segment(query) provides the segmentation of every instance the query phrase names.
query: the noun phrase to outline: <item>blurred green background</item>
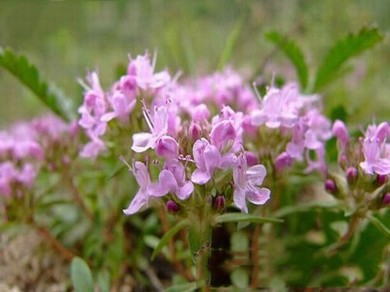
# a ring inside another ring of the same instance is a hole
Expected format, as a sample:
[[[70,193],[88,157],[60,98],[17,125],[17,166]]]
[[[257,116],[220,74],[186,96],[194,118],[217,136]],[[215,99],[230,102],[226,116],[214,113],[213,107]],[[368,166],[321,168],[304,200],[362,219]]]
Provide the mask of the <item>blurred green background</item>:
[[[306,54],[312,71],[317,68],[322,58],[333,42],[351,32],[357,32],[361,27],[375,25],[385,34],[385,41],[352,63],[353,69],[349,75],[335,82],[323,92],[328,113],[336,106],[342,105],[346,108],[350,123],[363,124],[372,121],[374,116],[377,120],[389,118],[390,56],[390,0],[355,1],[351,0],[336,1],[326,0],[322,1],[304,0],[266,1],[211,0],[183,1],[145,0],[141,1],[0,1],[0,46],[9,47],[27,56],[40,70],[45,79],[53,81],[79,104],[83,93],[76,78],[83,78],[88,70],[98,69],[103,86],[107,89],[116,78],[118,70],[127,64],[127,54],[142,54],[147,49],[151,52],[158,50],[158,68],[168,67],[172,74],[181,69],[185,75],[192,74],[198,75],[216,70],[221,54],[234,27],[241,23],[241,29],[229,63],[249,76],[261,67],[265,59],[270,58],[263,75],[269,83],[273,73],[284,75],[291,79],[295,78],[293,68],[281,54],[271,54],[275,46],[265,41],[263,33],[271,29],[284,33],[296,40]],[[21,119],[30,119],[45,110],[44,106],[9,73],[0,69],[0,127]]]

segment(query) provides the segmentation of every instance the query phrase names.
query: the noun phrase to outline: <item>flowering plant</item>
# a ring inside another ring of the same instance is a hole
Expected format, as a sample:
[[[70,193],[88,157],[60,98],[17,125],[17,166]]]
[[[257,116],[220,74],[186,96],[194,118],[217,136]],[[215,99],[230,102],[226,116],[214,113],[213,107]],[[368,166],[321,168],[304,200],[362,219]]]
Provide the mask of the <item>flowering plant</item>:
[[[0,51],[0,65],[17,75],[22,71],[32,74],[33,78],[21,80],[41,97],[59,117],[48,116],[17,125],[0,133],[0,175],[1,213],[4,225],[21,224],[33,227],[67,262],[72,259],[71,276],[76,290],[93,289],[92,275],[86,263],[93,268],[95,278],[101,289],[119,288],[128,273],[137,287],[165,289],[157,274],[162,274],[161,266],[169,264],[179,276],[168,275],[169,281],[179,289],[191,289],[223,286],[250,287],[269,286],[277,289],[285,285],[327,285],[328,277],[335,283],[341,278],[349,284],[388,285],[389,264],[376,252],[375,274],[360,263],[351,264],[347,262],[367,247],[360,239],[365,235],[375,236],[379,251],[388,254],[388,229],[390,194],[388,179],[390,172],[390,126],[388,121],[370,125],[362,135],[349,135],[345,122],[325,116],[322,96],[311,93],[324,87],[346,60],[369,46],[359,44],[361,40],[372,39],[372,46],[382,38],[375,28],[348,37],[358,45],[349,47],[342,40],[328,54],[339,57],[338,63],[326,63],[319,69],[312,86],[308,84],[307,70],[302,54],[295,43],[275,33],[268,34],[268,38],[282,49],[296,66],[300,84],[291,81],[277,86],[274,81],[263,89],[256,80],[251,86],[242,75],[229,67],[213,74],[193,79],[170,74],[168,70],[156,71],[156,54],[152,57],[147,53],[130,59],[126,71],[108,90],[102,89],[97,72],[89,72],[86,82],[80,81],[84,91],[83,103],[78,108],[79,118],[73,121],[60,104],[60,98],[49,89],[26,60],[8,51]],[[325,278],[308,279],[305,274],[316,276],[315,267]],[[347,265],[336,261],[341,256],[346,257]],[[275,260],[274,251],[281,252],[280,260]],[[316,251],[313,258],[307,257],[307,251]],[[152,264],[159,260],[163,262],[159,267]],[[294,258],[295,252],[306,260]],[[300,270],[294,274],[292,270],[295,265]],[[336,267],[339,273],[331,274]]]

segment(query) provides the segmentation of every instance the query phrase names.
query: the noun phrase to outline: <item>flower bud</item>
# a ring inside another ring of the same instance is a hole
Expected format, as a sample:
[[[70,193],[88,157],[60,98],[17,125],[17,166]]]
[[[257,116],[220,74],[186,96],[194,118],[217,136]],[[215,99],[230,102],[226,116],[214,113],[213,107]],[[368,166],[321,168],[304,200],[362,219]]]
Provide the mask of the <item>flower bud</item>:
[[[247,163],[248,167],[258,164],[258,159],[255,153],[248,151],[245,152],[245,156]]]
[[[174,214],[178,212],[180,208],[178,204],[174,201],[172,200],[168,200],[166,203],[166,208],[169,213]]]
[[[192,123],[189,128],[189,136],[195,141],[199,139],[201,135],[201,129],[200,125],[196,123]]]
[[[330,179],[327,179],[325,182],[324,186],[326,191],[332,194],[334,194],[336,192],[337,188],[335,183],[334,180]]]
[[[358,175],[358,170],[354,167],[349,167],[346,171],[346,177],[349,184],[353,184],[357,181]]]
[[[167,159],[177,157],[178,155],[178,144],[175,139],[169,136],[163,136],[157,141],[156,150],[156,154],[161,157],[163,157]]]
[[[214,199],[213,205],[215,209],[220,210],[224,209],[225,205],[225,197],[220,195],[218,196]]]
[[[280,172],[284,170],[286,168],[292,165],[292,159],[290,155],[288,153],[284,152],[283,151],[275,160],[275,167],[278,172]]]
[[[388,180],[388,176],[386,175],[380,175],[378,174],[376,178],[376,180],[377,184],[381,186],[381,185],[385,184]]]
[[[198,122],[208,120],[209,116],[210,118],[210,113],[206,105],[204,104],[199,104],[199,105],[195,107],[194,111],[192,113],[192,117],[195,122]]]
[[[385,193],[382,200],[382,204],[383,206],[387,206],[390,205],[390,193]]]
[[[342,121],[338,120],[337,119],[333,125],[332,132],[333,134],[338,140],[342,149],[345,149],[349,141],[349,136],[348,131],[345,125]]]

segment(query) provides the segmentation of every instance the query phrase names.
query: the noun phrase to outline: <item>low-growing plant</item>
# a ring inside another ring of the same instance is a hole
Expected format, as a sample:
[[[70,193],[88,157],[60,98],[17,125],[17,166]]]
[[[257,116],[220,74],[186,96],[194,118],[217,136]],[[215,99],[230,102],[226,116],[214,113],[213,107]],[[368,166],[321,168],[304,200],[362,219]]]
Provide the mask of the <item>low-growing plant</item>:
[[[36,68],[25,57],[8,50],[0,50],[0,65],[33,91],[54,114],[15,124],[0,133],[0,180],[1,232],[24,226],[32,227],[57,254],[70,264],[70,277],[76,291],[109,291],[127,285],[140,289],[176,291],[208,290],[212,287],[271,288],[318,286],[360,286],[379,287],[389,285],[390,191],[390,125],[388,121],[374,122],[361,132],[347,129],[344,112],[329,119],[323,112],[323,98],[317,93],[343,72],[343,65],[351,58],[374,46],[384,38],[377,30],[366,28],[335,43],[312,79],[303,53],[294,41],[276,32],[268,32],[265,37],[287,56],[295,67],[299,83],[271,81],[269,86],[249,82],[239,73],[225,65],[241,27],[237,25],[219,62],[220,71],[196,78],[172,75],[166,70],[156,71],[156,54],[130,57],[126,72],[107,90],[102,88],[97,71],[91,72],[80,83],[84,90],[84,97],[75,120],[75,106],[58,90],[42,80]]]

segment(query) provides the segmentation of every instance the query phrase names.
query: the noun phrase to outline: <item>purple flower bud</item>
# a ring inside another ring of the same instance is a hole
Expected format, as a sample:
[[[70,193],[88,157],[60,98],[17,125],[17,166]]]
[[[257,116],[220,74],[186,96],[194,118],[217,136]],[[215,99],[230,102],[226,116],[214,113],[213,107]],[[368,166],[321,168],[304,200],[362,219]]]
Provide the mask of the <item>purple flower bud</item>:
[[[156,153],[158,156],[163,157],[167,159],[172,158],[174,158],[178,156],[178,144],[175,139],[169,136],[162,136],[157,142],[156,149]]]
[[[178,204],[174,201],[172,200],[168,200],[166,203],[166,208],[169,213],[174,214],[178,212],[180,208]]]
[[[216,197],[213,204],[214,208],[218,210],[222,210],[225,206],[225,197],[220,195]]]
[[[334,180],[330,179],[327,179],[325,182],[324,186],[326,191],[332,194],[334,194],[335,193],[337,188],[335,183]]]
[[[279,172],[284,170],[286,168],[292,165],[292,158],[288,153],[284,152],[283,152],[276,158],[275,163],[276,170]]]
[[[248,167],[255,165],[259,163],[258,160],[258,159],[255,153],[248,151],[246,151],[245,154],[246,159]]]
[[[342,149],[345,149],[349,141],[349,136],[348,131],[345,124],[341,121],[340,120],[336,120],[333,125],[332,132],[334,136],[336,136],[339,142]]]
[[[198,104],[200,105],[196,106],[192,114],[192,117],[195,122],[203,121],[207,120],[210,116],[210,113],[206,105],[204,104]]]
[[[358,170],[354,167],[349,167],[346,171],[346,175],[348,183],[350,183],[351,184],[356,182],[358,175]]]
[[[199,139],[201,135],[201,129],[200,125],[196,123],[192,123],[189,128],[189,136],[195,141]]]
[[[385,206],[390,205],[390,193],[385,193],[382,200],[382,204]]]
[[[386,175],[382,175],[378,174],[376,178],[376,182],[380,185],[381,185],[385,184],[388,180],[388,176]]]

